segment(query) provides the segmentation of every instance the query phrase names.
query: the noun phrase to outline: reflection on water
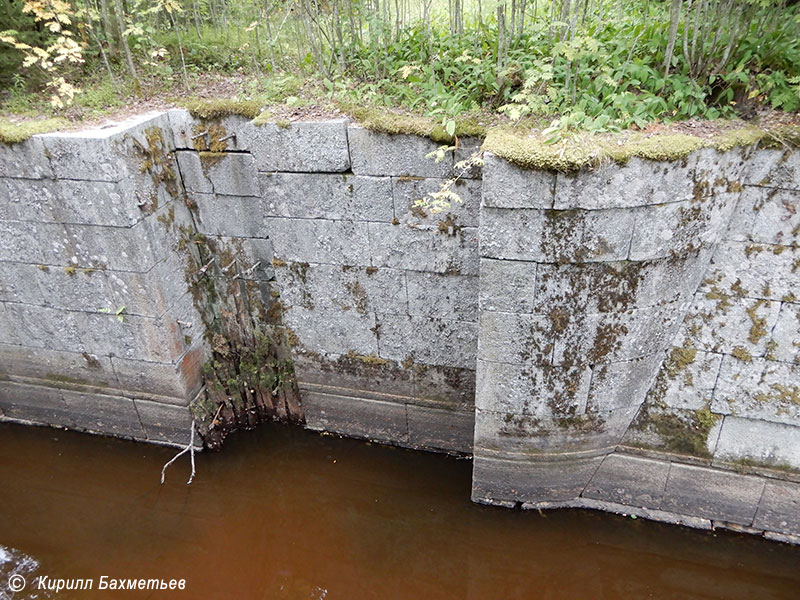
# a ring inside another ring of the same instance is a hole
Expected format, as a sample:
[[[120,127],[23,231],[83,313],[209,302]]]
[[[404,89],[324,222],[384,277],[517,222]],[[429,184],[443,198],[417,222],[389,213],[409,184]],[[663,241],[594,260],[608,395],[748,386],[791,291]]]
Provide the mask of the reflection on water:
[[[471,462],[445,456],[394,449],[277,426],[229,438],[223,452],[199,454],[195,482],[187,487],[188,459],[169,468],[165,486],[159,486],[160,468],[174,450],[50,429],[5,425],[0,425],[0,544],[37,558],[40,573],[63,578],[186,578],[186,592],[63,592],[59,597],[319,599],[632,599],[797,599],[800,580],[800,549],[728,532],[704,532],[587,511],[523,512],[475,505],[469,502]],[[11,561],[19,567],[21,553]]]

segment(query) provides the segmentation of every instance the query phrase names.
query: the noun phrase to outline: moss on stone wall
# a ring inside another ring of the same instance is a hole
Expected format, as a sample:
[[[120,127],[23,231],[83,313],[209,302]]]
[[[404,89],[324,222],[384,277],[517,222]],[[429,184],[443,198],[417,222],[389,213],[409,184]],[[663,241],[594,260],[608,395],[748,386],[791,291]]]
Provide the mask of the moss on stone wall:
[[[492,128],[488,133],[482,148],[522,168],[566,172],[574,172],[587,167],[592,167],[611,161],[623,164],[635,157],[657,161],[676,161],[685,159],[692,153],[702,148],[711,148],[722,151],[759,144],[763,146],[782,145],[797,145],[800,135],[793,128],[773,129],[761,129],[751,126],[728,130],[708,138],[680,133],[614,135],[602,137],[585,135],[550,145],[541,137],[532,136],[522,137],[516,132],[507,128]]]
[[[343,111],[355,119],[365,128],[374,131],[391,135],[400,135],[404,134],[430,138],[434,142],[442,144],[449,144],[453,142],[455,137],[474,137],[483,139],[487,133],[487,127],[481,124],[475,119],[464,117],[455,119],[456,128],[453,136],[449,135],[443,126],[432,118],[398,114],[390,111],[362,107],[347,104],[342,106]]]
[[[58,117],[31,121],[25,121],[16,123],[5,119],[0,119],[0,142],[9,145],[20,143],[37,134],[52,132],[67,127],[69,123],[66,119]]]
[[[250,119],[256,118],[261,112],[261,104],[255,101],[227,99],[192,99],[186,101],[184,105],[194,117],[202,119],[217,119],[229,116],[241,116]]]
[[[283,420],[302,422],[303,418],[286,331],[282,327],[279,295],[270,282],[244,277],[256,267],[247,256],[244,239],[227,240],[214,239],[199,233],[192,226],[180,226],[178,248],[186,253],[186,280],[205,329],[204,338],[211,356],[202,369],[207,392],[193,403],[191,408],[205,445],[210,448],[218,448],[228,433],[238,429],[249,429],[264,421]]]

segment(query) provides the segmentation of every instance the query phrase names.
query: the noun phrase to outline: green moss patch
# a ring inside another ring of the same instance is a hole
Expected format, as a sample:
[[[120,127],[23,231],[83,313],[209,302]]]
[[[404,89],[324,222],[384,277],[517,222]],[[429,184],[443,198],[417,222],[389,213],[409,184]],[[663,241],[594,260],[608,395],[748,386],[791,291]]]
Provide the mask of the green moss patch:
[[[193,99],[185,102],[184,105],[194,117],[202,119],[216,119],[234,115],[241,116],[250,119],[256,118],[261,112],[261,105],[259,102],[246,100],[222,99],[207,100],[203,99]]]
[[[25,141],[36,134],[52,132],[68,126],[69,122],[63,118],[57,117],[32,121],[13,122],[5,119],[0,119],[0,142],[10,145],[20,143]]]
[[[450,136],[440,123],[429,117],[394,113],[385,109],[369,108],[348,104],[340,106],[344,112],[356,120],[364,127],[369,130],[392,135],[415,135],[429,138],[436,143],[447,144],[452,143],[455,137],[474,137],[482,139],[487,135],[488,128],[473,118],[463,117],[455,119],[456,126],[454,136]]]
[[[753,126],[731,129],[709,138],[703,138],[683,133],[665,133],[650,135],[635,133],[629,135],[619,134],[615,136],[581,136],[548,145],[543,137],[532,134],[524,137],[509,128],[493,128],[488,133],[482,148],[524,169],[549,170],[563,172],[574,172],[587,167],[591,168],[610,161],[623,164],[634,157],[656,161],[676,161],[685,159],[692,153],[702,148],[711,148],[725,152],[737,147],[751,146],[758,143],[764,146],[777,140],[784,145],[794,145],[793,140],[800,140],[800,131],[785,127],[779,130],[763,130]]]

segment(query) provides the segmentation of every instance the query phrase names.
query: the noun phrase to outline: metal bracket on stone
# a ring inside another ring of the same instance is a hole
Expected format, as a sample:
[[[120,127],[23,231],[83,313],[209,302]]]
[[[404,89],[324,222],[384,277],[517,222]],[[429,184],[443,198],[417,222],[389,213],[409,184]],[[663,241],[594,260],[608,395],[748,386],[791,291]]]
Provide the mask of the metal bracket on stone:
[[[209,135],[209,131],[207,130],[206,130],[194,136],[192,136],[191,140],[194,141],[202,137],[206,138],[205,139],[206,145],[208,148],[210,145]]]

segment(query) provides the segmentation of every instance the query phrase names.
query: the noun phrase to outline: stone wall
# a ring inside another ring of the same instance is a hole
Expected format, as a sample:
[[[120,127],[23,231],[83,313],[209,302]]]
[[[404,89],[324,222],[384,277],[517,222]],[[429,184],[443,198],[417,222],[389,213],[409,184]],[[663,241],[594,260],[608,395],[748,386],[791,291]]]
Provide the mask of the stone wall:
[[[345,120],[259,125],[238,116],[204,120],[175,109],[111,127],[76,133],[42,135],[0,152],[0,409],[4,418],[52,424],[159,442],[185,443],[193,417],[208,446],[217,446],[226,430],[273,418],[301,422],[310,428],[412,447],[474,455],[473,500],[507,506],[588,506],[703,527],[719,525],[785,538],[800,533],[800,362],[800,249],[800,153],[782,150],[700,150],[673,164],[634,159],[569,174],[523,170],[490,154],[453,188],[462,200],[445,213],[431,214],[416,201],[439,188],[475,144],[469,142],[439,163],[424,157],[438,146],[423,138],[375,133]]]
[[[481,217],[480,321],[472,498],[479,502],[531,508],[568,507],[599,508],[707,528],[722,526],[783,538],[800,532],[800,487],[795,483],[800,465],[800,433],[798,415],[800,325],[797,301],[799,176],[797,154],[792,151],[739,149],[723,153],[704,149],[670,166],[633,159],[626,165],[609,165],[571,175],[524,171],[489,155],[486,162]]]
[[[151,441],[181,443],[188,441],[191,420],[187,405],[202,388],[200,370],[204,360],[201,327],[181,276],[183,256],[176,252],[172,226],[189,218],[182,203],[176,201],[181,195],[181,182],[172,152],[174,146],[166,114],[144,116],[112,127],[82,132],[40,135],[14,147],[0,146],[0,410],[6,418],[20,419]]]
[[[438,163],[424,157],[437,146],[414,136],[389,137],[348,124],[346,120],[258,126],[238,117],[198,124],[176,110],[170,114],[176,126],[177,155],[187,192],[197,206],[197,228],[204,235],[243,240],[261,266],[265,279],[275,279],[282,325],[290,345],[307,427],[422,448],[470,453],[472,444],[474,413],[474,369],[477,346],[477,230],[481,180],[466,177],[457,188],[463,201],[446,214],[430,215],[413,204],[452,175],[453,155]],[[206,130],[219,136],[234,134],[235,145],[221,155],[197,150],[192,138]]]
[[[800,469],[800,304],[796,295],[800,292],[800,214],[800,161],[797,154],[779,150],[760,150],[749,160],[742,178],[743,188],[709,266],[695,294],[639,416],[626,437],[625,444],[683,453],[722,464]]]

